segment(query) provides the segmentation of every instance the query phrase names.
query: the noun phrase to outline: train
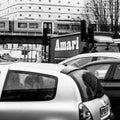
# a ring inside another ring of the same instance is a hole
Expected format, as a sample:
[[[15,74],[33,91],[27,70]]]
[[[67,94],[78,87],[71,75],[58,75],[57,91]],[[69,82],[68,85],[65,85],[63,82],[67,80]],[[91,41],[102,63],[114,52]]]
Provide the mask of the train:
[[[7,19],[0,19],[0,32],[7,32],[12,33],[10,32],[19,33],[37,33],[42,34],[43,32],[43,28],[47,28],[48,30],[48,34],[60,34],[69,33],[80,32],[80,22],[78,21],[79,22],[73,21],[57,21],[59,20],[54,21],[50,21],[34,20],[16,20],[12,21]]]

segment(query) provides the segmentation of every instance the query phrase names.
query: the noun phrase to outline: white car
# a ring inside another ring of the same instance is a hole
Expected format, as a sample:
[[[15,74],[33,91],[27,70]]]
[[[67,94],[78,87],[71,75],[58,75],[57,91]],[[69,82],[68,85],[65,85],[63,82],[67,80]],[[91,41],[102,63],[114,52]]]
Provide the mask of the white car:
[[[105,94],[99,82],[95,76],[86,70],[78,70],[77,68],[70,66],[67,67],[63,65],[54,64],[46,63],[4,63],[0,65],[0,119],[3,120],[108,120],[106,119],[113,120],[113,115],[109,99]]]
[[[79,67],[80,67],[85,64],[90,62],[99,60],[108,59],[120,59],[120,53],[116,52],[96,52],[94,53],[86,53],[77,55],[70,58],[65,59],[67,60],[62,61],[59,63],[57,64],[62,64],[67,66],[68,65]]]

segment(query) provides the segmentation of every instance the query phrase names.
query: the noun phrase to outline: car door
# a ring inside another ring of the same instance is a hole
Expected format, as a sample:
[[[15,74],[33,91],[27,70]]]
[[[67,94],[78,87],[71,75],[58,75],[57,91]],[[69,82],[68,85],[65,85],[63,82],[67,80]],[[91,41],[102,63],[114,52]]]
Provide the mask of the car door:
[[[116,116],[120,114],[120,64],[114,64],[113,67],[112,71],[111,72],[110,74],[109,72],[109,78],[107,80],[105,90],[109,96],[111,101],[111,105],[113,109],[113,113],[114,112]]]
[[[102,64],[104,63],[99,63],[97,64],[92,64],[85,67],[87,69],[93,73],[101,82],[102,85],[105,92],[109,97],[111,102],[111,104],[113,111],[116,116],[120,114],[120,101],[119,103],[120,99],[120,64],[106,63]]]
[[[51,112],[51,107],[53,111],[55,108],[56,109],[53,104],[54,104],[52,101],[54,98],[56,94],[57,82],[58,80],[56,76],[49,75],[37,73],[26,71],[21,71],[9,70],[6,79],[2,92],[0,99],[0,119],[3,120],[36,120],[41,119],[41,120],[45,119],[47,120],[50,115],[52,116],[54,112]],[[43,86],[43,82],[44,80],[44,84]]]

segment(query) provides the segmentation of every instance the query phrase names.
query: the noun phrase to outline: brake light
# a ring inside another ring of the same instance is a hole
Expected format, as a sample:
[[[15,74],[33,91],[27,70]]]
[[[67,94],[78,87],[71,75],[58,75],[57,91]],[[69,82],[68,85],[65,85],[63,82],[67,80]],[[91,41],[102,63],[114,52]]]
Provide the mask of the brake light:
[[[79,119],[82,120],[93,120],[92,116],[90,112],[87,107],[83,104],[80,104],[79,107]]]

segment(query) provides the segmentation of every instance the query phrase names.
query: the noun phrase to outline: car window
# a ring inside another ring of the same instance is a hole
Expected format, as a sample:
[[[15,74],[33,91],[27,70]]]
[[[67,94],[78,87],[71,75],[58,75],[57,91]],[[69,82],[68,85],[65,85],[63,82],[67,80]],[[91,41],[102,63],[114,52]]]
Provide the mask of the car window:
[[[109,59],[116,59],[118,58],[110,57],[101,57],[103,56],[97,58],[99,59],[96,60],[100,60]]]
[[[6,79],[5,84],[3,88],[1,99],[1,101],[35,101],[46,100],[50,100],[54,98],[56,93],[57,83],[57,78],[54,76],[47,75],[43,74],[34,73],[30,72],[16,71],[9,71],[7,76]]]
[[[100,65],[95,65],[87,66],[86,68],[91,72],[99,79],[104,80],[107,73],[110,67],[110,64],[98,64]]]
[[[95,46],[97,46],[96,50],[99,52],[119,52],[119,49],[117,45],[115,44],[109,44],[109,45],[108,49],[106,44],[101,45],[103,44],[96,43],[98,44]]]
[[[80,91],[81,91],[81,94],[83,101],[88,101],[94,99],[98,97],[98,93],[100,98],[104,93],[102,88],[101,85],[98,80],[93,74],[89,72],[85,72],[81,74],[81,71],[79,70],[77,71],[73,71],[75,72],[70,73],[70,76],[74,79],[75,79],[76,82],[78,86]]]
[[[116,81],[114,80],[120,81],[120,64],[117,64],[113,77],[112,82],[113,80]]]
[[[82,57],[84,58],[75,59],[64,64],[71,65],[77,67],[79,67],[91,61],[92,59],[92,57]]]

